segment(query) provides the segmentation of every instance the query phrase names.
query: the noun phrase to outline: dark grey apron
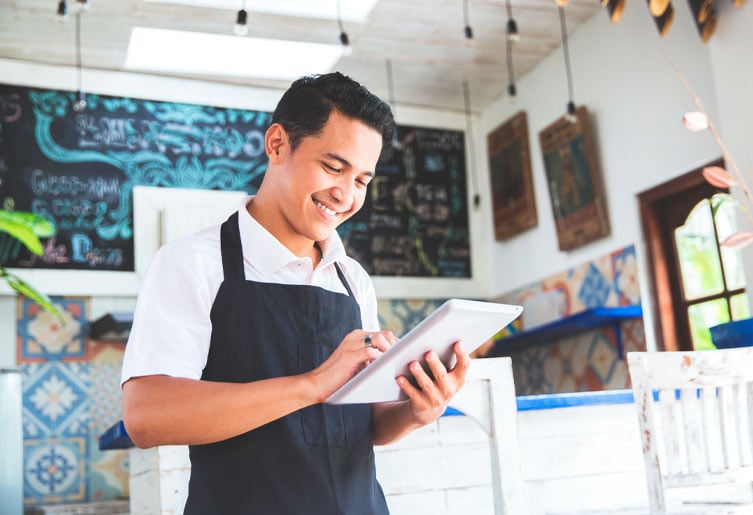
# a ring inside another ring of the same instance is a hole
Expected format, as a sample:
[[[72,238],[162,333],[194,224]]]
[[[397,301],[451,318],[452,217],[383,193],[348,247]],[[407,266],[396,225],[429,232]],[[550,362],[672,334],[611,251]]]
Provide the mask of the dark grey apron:
[[[190,446],[192,469],[185,513],[193,515],[244,514],[286,515],[384,514],[388,511],[383,493],[375,475],[370,409],[368,405],[333,406],[321,404],[302,409],[237,437],[211,444]],[[236,212],[221,227],[221,245],[224,277],[211,311],[212,331],[208,360],[202,375],[204,381],[247,382],[308,372],[321,364],[349,332],[361,326],[360,309],[338,265],[337,272],[349,295],[312,286],[271,284],[245,280],[238,217]]]

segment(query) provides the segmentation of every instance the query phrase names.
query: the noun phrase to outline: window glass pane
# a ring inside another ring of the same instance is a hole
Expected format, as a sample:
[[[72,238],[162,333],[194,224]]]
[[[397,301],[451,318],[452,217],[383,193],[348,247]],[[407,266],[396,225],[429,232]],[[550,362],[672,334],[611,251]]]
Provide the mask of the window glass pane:
[[[743,293],[732,296],[730,299],[732,318],[734,320],[739,320],[747,318],[751,316],[749,303],[747,295],[748,294]]]
[[[675,243],[677,250],[686,301],[722,292],[724,288],[717,244],[714,232],[710,201],[705,199],[696,205],[690,213],[684,225],[675,229]]]
[[[737,225],[736,210],[735,206],[736,202],[730,194],[724,193],[714,195],[711,199],[711,206],[714,213],[714,219],[716,226],[726,281],[728,290],[740,289],[745,287],[745,279],[742,262],[742,253],[740,249],[735,250],[723,247],[721,247],[721,242],[738,230]]]
[[[702,350],[713,349],[716,347],[712,344],[710,333],[708,328],[721,323],[729,322],[729,313],[726,299],[721,298],[714,300],[692,305],[688,307],[688,314],[690,322],[693,347],[696,350]]]

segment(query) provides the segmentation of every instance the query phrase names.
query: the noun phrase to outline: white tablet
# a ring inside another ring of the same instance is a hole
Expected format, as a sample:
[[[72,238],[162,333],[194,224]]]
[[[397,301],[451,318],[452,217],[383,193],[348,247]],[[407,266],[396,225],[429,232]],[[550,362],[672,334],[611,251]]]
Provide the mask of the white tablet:
[[[393,401],[407,399],[394,379],[401,375],[412,378],[408,368],[409,363],[415,360],[423,362],[423,358],[429,350],[435,350],[444,364],[449,368],[453,366],[456,360],[452,347],[457,340],[462,340],[465,348],[469,352],[473,351],[520,315],[523,309],[521,306],[459,299],[449,299],[405,335],[381,356],[351,379],[329,397],[326,402],[332,404],[367,403]]]

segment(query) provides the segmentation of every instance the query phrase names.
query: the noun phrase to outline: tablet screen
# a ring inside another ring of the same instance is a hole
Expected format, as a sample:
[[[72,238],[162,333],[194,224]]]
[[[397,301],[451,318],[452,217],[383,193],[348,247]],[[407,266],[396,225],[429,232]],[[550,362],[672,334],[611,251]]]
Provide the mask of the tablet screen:
[[[519,316],[523,310],[521,306],[461,299],[449,299],[405,335],[381,356],[352,378],[327,399],[326,403],[339,404],[383,402],[401,400],[406,398],[394,379],[401,375],[412,378],[408,368],[409,363],[415,360],[423,362],[424,355],[430,350],[434,350],[449,369],[454,365],[455,357],[452,348],[455,341],[462,340],[466,350],[470,353]]]

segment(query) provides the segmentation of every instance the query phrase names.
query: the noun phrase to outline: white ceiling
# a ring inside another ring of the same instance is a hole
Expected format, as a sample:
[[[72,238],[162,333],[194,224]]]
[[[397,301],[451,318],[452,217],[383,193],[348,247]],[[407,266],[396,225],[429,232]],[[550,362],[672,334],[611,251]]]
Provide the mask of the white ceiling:
[[[507,88],[506,37],[507,10],[504,0],[468,0],[470,24],[475,36],[471,45],[464,38],[463,0],[378,0],[363,23],[348,21],[348,0],[341,0],[345,27],[353,49],[352,55],[342,57],[334,68],[353,77],[384,98],[399,104],[463,110],[463,80],[468,80],[472,110],[478,111],[505,93]],[[244,0],[216,0],[213,7],[203,7],[197,4],[213,4],[212,0],[186,0],[189,5],[140,0],[89,0],[90,8],[81,17],[82,66],[86,69],[123,70],[131,29],[135,26],[231,34],[236,12]],[[75,66],[75,26],[73,18],[62,24],[56,14],[57,0],[0,0],[0,58]],[[513,48],[514,75],[519,79],[561,43],[558,7],[553,0],[512,0],[511,8],[522,38]],[[251,37],[298,40],[320,43],[338,43],[340,31],[336,20],[305,18],[254,11],[255,0],[247,0]],[[597,0],[571,0],[565,9],[568,29],[572,33],[578,25],[601,9]],[[212,77],[213,81],[284,89],[290,82],[226,76]],[[297,0],[302,4],[319,4],[322,13],[335,11],[336,0]],[[390,99],[387,76],[388,59],[392,68],[394,95]],[[567,95],[563,63],[563,99]],[[239,62],[238,67],[247,66],[254,58],[249,55],[247,63]],[[600,13],[608,24],[606,13]]]

